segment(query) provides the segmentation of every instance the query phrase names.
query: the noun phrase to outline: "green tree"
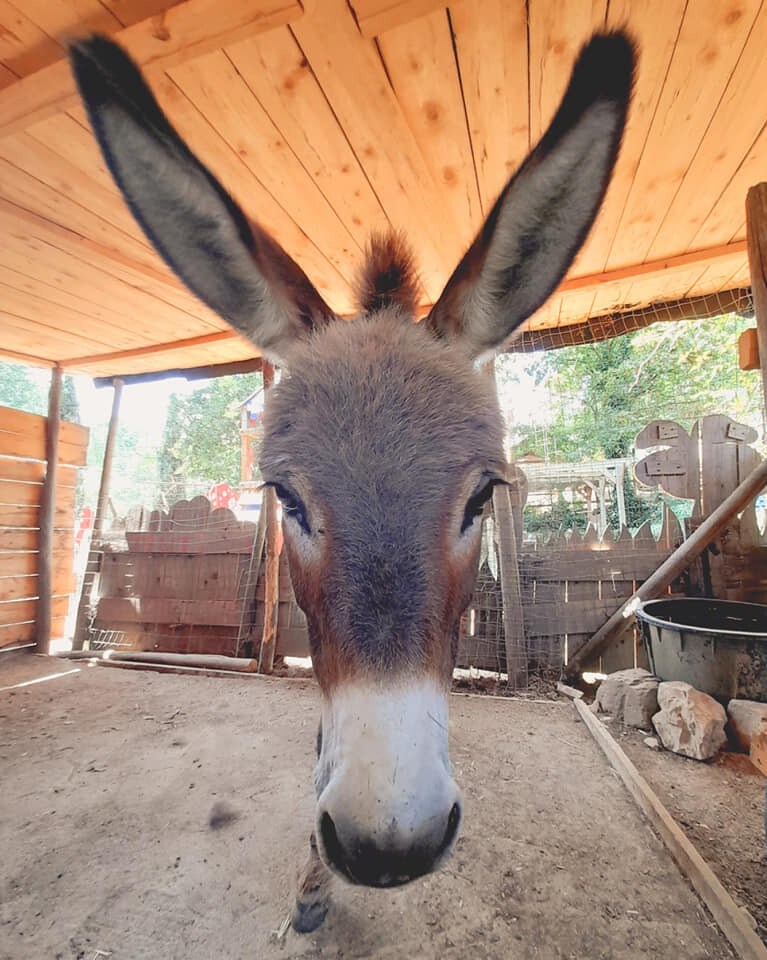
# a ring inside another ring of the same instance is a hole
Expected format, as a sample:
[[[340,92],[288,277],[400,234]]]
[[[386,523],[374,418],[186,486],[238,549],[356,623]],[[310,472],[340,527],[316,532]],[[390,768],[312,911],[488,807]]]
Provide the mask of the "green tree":
[[[189,394],[173,394],[170,399],[159,459],[160,478],[168,501],[186,496],[189,480],[211,483],[225,481],[235,486],[240,480],[240,427],[239,416],[241,403],[262,384],[262,376],[258,373],[223,377],[211,380]]]
[[[5,406],[36,414],[47,415],[47,395],[38,382],[31,375],[29,369],[21,365],[12,363],[0,363],[0,406]]]
[[[737,340],[740,332],[751,323],[735,314],[707,320],[660,323],[628,335],[597,343],[534,354],[526,370],[538,384],[546,384],[552,409],[549,423],[544,427],[549,459],[563,461],[619,458],[630,454],[638,430],[655,418],[672,418],[688,429],[700,415],[722,412],[761,428],[761,387],[757,373],[740,371],[737,360]],[[515,450],[520,455],[536,445],[541,429],[515,424]]]

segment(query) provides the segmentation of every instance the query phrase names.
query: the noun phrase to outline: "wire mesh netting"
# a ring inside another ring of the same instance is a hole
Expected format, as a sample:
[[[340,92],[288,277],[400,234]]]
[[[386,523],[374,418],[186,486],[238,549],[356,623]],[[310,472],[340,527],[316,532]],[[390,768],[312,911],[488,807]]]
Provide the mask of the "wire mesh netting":
[[[760,374],[738,368],[737,342],[753,310],[747,289],[724,294],[612,314],[591,323],[523,333],[495,363],[499,397],[507,424],[507,442],[514,483],[506,519],[489,510],[483,522],[481,559],[474,594],[460,626],[459,667],[489,671],[519,686],[555,679],[574,652],[663,560],[715,501],[702,497],[713,473],[724,478],[716,489],[734,485],[761,451],[764,428]],[[263,625],[263,584],[258,581],[262,547],[254,482],[232,485],[175,474],[171,483],[141,475],[108,507],[103,536],[88,555],[85,579],[92,601],[84,612],[90,645],[251,655]],[[306,654],[306,623],[294,600],[285,562],[280,575],[280,632],[283,650],[295,655]],[[641,650],[630,634],[596,667],[628,666],[641,659]],[[764,510],[757,500],[744,542],[761,542]],[[727,580],[729,590],[745,589]]]
[[[525,332],[496,361],[496,380],[507,427],[508,454],[521,478],[522,495],[514,505],[518,589],[504,589],[499,552],[501,531],[495,519],[487,517],[481,565],[474,596],[461,628],[459,663],[507,675],[507,658],[521,656],[527,665],[521,681],[557,678],[564,664],[676,547],[692,524],[720,503],[725,489],[734,488],[763,453],[764,413],[760,374],[738,368],[738,340],[753,313],[749,290],[737,291],[614,314],[585,324]],[[630,630],[593,668],[614,669],[643,662],[643,651]],[[763,541],[764,508],[758,499],[744,521],[742,549]],[[743,578],[727,587],[740,595],[745,589]],[[504,622],[504,600],[515,609]],[[508,682],[518,683],[519,671],[511,670]]]

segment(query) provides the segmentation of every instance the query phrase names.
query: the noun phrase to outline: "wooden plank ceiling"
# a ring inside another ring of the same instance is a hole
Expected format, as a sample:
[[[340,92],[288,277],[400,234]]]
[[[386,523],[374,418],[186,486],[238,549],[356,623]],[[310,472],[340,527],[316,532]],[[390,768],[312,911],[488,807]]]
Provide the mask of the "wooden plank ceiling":
[[[767,11],[760,0],[456,0],[447,6],[435,0],[116,0],[0,0],[0,352],[95,375],[124,374],[243,360],[256,352],[181,286],[148,245],[119,196],[102,162],[64,60],[65,40],[96,29],[117,37],[139,61],[175,125],[253,218],[264,224],[297,260],[339,314],[351,311],[348,287],[371,228],[404,228],[419,255],[426,305],[435,298],[506,180],[544,129],[559,101],[577,50],[594,29],[628,24],[642,47],[638,82],[620,163],[595,228],[558,294],[529,322],[532,329],[576,324],[617,310],[748,286],[744,205],[746,190],[767,171]]]

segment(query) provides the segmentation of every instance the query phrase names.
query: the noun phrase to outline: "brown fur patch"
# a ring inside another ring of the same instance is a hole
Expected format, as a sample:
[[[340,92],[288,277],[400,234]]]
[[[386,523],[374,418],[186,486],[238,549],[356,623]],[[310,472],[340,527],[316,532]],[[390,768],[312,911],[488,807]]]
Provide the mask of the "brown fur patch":
[[[368,314],[390,307],[397,307],[409,316],[414,315],[420,303],[420,286],[414,256],[403,234],[395,232],[373,234],[369,241],[364,264],[355,282],[354,291],[356,303],[361,313]]]

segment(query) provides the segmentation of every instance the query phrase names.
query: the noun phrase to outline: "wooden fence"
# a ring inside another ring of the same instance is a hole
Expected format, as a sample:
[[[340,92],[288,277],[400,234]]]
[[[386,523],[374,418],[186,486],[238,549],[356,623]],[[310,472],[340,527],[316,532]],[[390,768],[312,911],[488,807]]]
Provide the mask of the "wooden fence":
[[[45,470],[46,418],[0,406],[0,647],[34,641],[38,588],[39,509]],[[71,597],[75,589],[74,561],[74,516],[77,467],[86,464],[89,430],[77,424],[62,421],[60,433],[58,481],[56,498],[53,567],[52,636],[62,636]]]

